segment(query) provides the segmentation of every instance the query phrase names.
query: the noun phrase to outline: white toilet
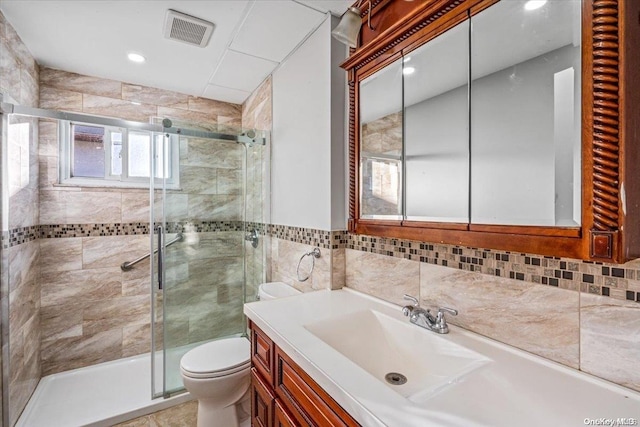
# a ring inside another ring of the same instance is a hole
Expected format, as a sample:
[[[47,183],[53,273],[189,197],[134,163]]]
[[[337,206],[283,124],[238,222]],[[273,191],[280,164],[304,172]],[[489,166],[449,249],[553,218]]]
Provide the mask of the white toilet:
[[[250,343],[246,337],[233,337],[210,342],[199,346],[189,351],[182,357],[180,365],[181,374],[185,388],[198,400],[197,427],[239,427],[239,421],[236,406],[247,392],[250,384]]]
[[[232,337],[218,340],[203,344],[187,352],[181,359],[180,368],[183,383],[188,392],[198,400],[197,427],[239,427],[237,407],[248,393],[250,382],[250,343],[248,339],[243,337]],[[259,285],[259,296],[261,300],[268,300],[301,294],[296,289],[282,282],[270,282]]]

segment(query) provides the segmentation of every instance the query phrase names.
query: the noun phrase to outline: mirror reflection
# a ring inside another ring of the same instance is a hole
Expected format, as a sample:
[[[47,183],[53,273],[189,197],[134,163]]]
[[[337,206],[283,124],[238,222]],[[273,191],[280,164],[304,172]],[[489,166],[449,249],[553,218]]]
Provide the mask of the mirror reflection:
[[[385,219],[402,219],[402,140],[403,136],[402,67],[402,61],[398,60],[364,80],[360,84],[360,173],[360,187],[361,191],[360,209],[362,218]]]
[[[536,9],[527,8],[528,1],[502,1],[472,17],[471,50],[472,85],[471,90],[471,223],[498,224],[568,226],[580,224],[581,153],[580,144],[581,62],[580,1],[548,1]]]
[[[469,223],[469,104],[468,96],[469,60],[469,22],[466,21],[405,56],[404,61],[405,166],[406,170],[406,218],[412,220]]]
[[[447,31],[360,82],[359,93],[360,125],[360,218],[405,220],[496,225],[579,226],[581,222],[581,0],[553,0],[537,2],[537,9],[525,0],[503,0]]]

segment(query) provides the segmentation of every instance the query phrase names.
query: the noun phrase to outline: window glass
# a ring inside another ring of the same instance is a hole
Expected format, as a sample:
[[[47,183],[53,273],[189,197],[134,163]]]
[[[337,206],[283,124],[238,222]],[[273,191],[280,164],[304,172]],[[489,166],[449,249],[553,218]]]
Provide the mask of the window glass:
[[[128,175],[131,177],[150,177],[150,137],[149,133],[133,132],[130,131],[128,137]]]
[[[73,161],[71,176],[78,177],[96,177],[103,178],[105,167],[105,153],[104,149],[105,129],[101,127],[81,125],[72,125],[73,151],[72,155]]]
[[[158,133],[155,137],[156,168],[155,177],[158,178],[171,178],[170,167],[170,156],[166,155],[169,148],[167,144],[164,143],[165,141],[164,135]]]

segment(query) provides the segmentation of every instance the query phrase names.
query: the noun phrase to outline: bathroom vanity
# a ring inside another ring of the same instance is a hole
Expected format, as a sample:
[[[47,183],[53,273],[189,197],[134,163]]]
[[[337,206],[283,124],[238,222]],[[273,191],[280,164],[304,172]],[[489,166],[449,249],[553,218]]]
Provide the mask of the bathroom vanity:
[[[309,425],[356,426],[360,425],[338,404],[307,374],[254,323],[250,321],[251,339],[251,401],[252,409],[251,418],[253,426],[286,426]]]
[[[246,304],[243,310],[250,320],[252,368],[252,426],[295,426],[299,425],[336,426],[496,426],[585,425],[585,420],[610,419],[640,420],[640,393],[614,384],[517,349],[452,326],[448,334],[437,334],[409,323],[399,307],[348,289],[336,291],[318,291],[291,298]]]

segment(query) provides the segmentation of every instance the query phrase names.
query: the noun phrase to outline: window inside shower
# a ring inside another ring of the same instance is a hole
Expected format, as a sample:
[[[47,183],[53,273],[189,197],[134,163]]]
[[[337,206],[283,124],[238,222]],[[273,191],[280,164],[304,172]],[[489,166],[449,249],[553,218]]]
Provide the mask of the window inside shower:
[[[172,148],[167,151],[160,149],[166,135],[161,133],[88,123],[62,121],[59,127],[60,152],[59,183],[68,185],[120,187],[148,187],[152,166],[152,151],[156,153],[153,161],[155,165],[154,174],[157,184],[163,178],[169,187],[175,189],[179,188],[179,145],[174,143],[168,145]],[[170,135],[170,139],[178,138]]]

